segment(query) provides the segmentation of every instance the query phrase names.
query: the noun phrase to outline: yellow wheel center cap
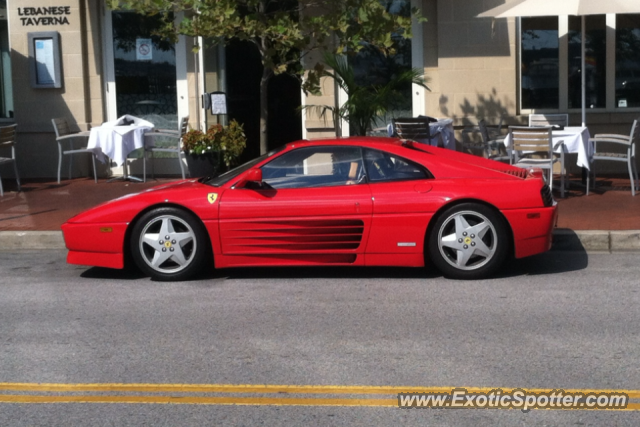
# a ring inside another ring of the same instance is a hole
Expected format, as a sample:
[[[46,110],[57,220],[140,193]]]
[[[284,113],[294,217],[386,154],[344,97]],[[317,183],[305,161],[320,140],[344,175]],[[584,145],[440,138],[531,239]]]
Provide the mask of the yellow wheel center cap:
[[[470,237],[466,237],[464,240],[464,243],[468,245],[469,244],[471,243],[472,239]]]
[[[170,241],[166,241],[164,245],[166,248],[170,248],[172,245]]]

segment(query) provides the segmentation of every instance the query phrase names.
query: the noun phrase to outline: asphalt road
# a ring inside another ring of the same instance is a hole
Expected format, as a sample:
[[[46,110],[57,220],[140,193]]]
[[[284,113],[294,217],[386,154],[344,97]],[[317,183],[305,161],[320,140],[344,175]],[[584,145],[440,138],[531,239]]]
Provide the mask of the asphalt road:
[[[0,383],[0,402],[5,395],[86,395],[78,390],[44,392],[8,390],[7,383],[101,384],[128,383],[177,384],[234,384],[495,387],[602,389],[640,389],[639,302],[640,255],[617,255],[554,252],[512,262],[501,276],[490,280],[465,282],[443,279],[437,272],[422,269],[348,268],[231,270],[216,272],[191,282],[158,283],[131,273],[66,265],[63,251],[0,253]],[[253,425],[453,425],[637,425],[637,411],[550,411],[418,409],[371,407],[124,403],[0,403],[0,426]],[[180,395],[176,393],[139,393],[133,395]],[[109,395],[120,396],[124,392],[112,389]]]

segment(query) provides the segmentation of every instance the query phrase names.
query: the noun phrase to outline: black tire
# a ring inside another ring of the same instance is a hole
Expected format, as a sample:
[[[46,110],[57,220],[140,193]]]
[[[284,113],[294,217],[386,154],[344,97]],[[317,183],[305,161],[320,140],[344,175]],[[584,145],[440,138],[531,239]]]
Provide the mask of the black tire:
[[[132,230],[130,244],[131,254],[136,264],[142,272],[159,281],[179,281],[191,278],[202,270],[208,252],[207,247],[209,241],[206,230],[200,220],[192,214],[181,209],[170,207],[161,207],[145,213],[135,224]]]
[[[455,279],[468,280],[480,279],[490,276],[502,265],[508,254],[510,243],[508,225],[503,217],[492,208],[477,203],[464,203],[452,207],[444,211],[436,220],[428,238],[428,244],[429,256],[435,266],[447,277]]]

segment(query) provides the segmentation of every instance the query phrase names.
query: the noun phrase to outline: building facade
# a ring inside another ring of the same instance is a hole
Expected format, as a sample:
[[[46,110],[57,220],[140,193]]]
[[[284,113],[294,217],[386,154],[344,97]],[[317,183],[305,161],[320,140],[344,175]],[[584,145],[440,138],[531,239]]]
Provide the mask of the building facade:
[[[220,47],[182,36],[176,45],[153,36],[155,20],[130,13],[111,12],[102,0],[0,0],[0,124],[18,123],[18,166],[23,177],[54,177],[57,173],[57,147],[51,119],[65,116],[76,130],[85,130],[128,113],[143,117],[160,127],[175,127],[179,117],[188,115],[194,129],[222,119],[203,110],[199,96],[204,92],[221,91],[229,93],[230,117],[244,117],[249,130],[255,127],[250,110],[255,102],[250,72],[259,64],[249,63],[242,46]],[[580,20],[570,16],[509,19],[478,19],[476,15],[504,2],[500,0],[393,0],[389,7],[418,6],[428,21],[413,24],[413,37],[403,59],[415,68],[424,69],[430,91],[415,86],[406,92],[407,114],[453,118],[457,131],[483,118],[495,124],[503,117],[509,124],[524,124],[531,112],[570,113],[570,124],[580,123],[579,80],[579,44]],[[611,15],[587,17],[587,121],[591,134],[605,132],[628,133],[633,120],[640,115],[640,27],[640,15]],[[334,105],[345,100],[330,80],[323,81],[323,96],[307,96],[285,79],[272,94],[277,121],[273,127],[294,129],[279,136],[282,141],[295,137],[316,138],[336,135],[331,118],[322,118],[308,110],[294,114],[296,105]],[[179,172],[174,159],[159,159],[159,169],[167,173]],[[51,83],[45,77],[43,86],[37,83],[44,73],[56,68],[57,63],[60,75]],[[89,162],[80,162],[78,173],[88,173]],[[131,160],[134,173],[140,166],[140,160]],[[103,165],[101,174],[118,172]],[[342,124],[342,135],[348,135],[348,125]],[[196,54],[192,49],[195,44],[203,46]],[[3,176],[10,176],[11,171],[3,169]],[[249,145],[259,144],[250,138]]]

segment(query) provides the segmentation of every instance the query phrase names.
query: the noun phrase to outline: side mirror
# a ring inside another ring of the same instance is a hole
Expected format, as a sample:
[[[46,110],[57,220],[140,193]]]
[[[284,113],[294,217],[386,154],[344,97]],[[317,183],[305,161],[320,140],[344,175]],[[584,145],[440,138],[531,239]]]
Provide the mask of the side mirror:
[[[234,185],[234,188],[252,188],[254,189],[262,187],[262,170],[258,168],[252,168],[247,171],[242,175],[240,180]]]
[[[244,178],[244,181],[257,182],[262,182],[262,170],[258,168],[253,168],[248,171]]]

